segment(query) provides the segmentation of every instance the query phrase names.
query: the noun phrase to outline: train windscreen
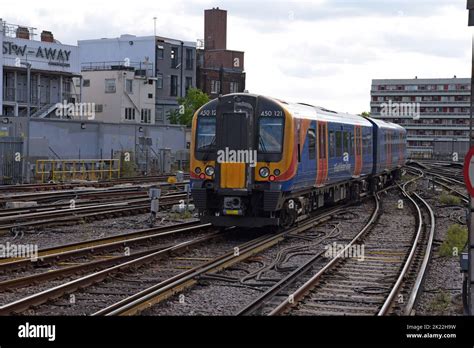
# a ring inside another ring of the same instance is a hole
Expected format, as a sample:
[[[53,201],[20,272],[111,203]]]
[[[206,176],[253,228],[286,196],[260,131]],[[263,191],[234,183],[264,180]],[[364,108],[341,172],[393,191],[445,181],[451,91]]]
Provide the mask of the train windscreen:
[[[216,117],[208,116],[206,117],[199,117],[198,122],[197,128],[197,132],[196,151],[208,151],[214,149],[216,144]]]
[[[259,145],[258,150],[262,153],[281,153],[282,149],[283,131],[283,127],[284,119],[281,117],[261,117],[259,120]]]

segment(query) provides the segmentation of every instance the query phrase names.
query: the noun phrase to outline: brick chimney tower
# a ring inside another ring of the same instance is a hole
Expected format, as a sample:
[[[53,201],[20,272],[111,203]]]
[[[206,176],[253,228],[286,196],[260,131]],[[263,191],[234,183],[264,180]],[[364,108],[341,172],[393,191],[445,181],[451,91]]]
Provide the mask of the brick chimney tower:
[[[204,46],[206,50],[220,49],[225,50],[226,48],[227,32],[227,10],[222,10],[217,7],[205,11],[204,22],[204,36],[205,34],[204,42]]]

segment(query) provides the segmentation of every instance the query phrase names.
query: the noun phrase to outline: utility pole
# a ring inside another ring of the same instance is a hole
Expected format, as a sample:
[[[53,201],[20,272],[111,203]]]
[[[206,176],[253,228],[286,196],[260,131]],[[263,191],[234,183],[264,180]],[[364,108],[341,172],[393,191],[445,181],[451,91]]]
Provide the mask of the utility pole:
[[[156,37],[156,25],[157,17],[153,17],[154,23],[154,37]]]
[[[469,233],[468,240],[468,274],[466,291],[468,310],[470,315],[474,315],[474,199],[471,192],[469,217],[468,222]],[[470,149],[469,151],[473,150],[472,145],[473,116],[474,102],[474,35],[472,39],[471,70],[471,88],[470,111],[469,143]],[[467,0],[467,8],[469,13],[468,27],[474,26],[474,0]],[[465,167],[468,163],[468,156],[466,156]],[[468,168],[464,168],[465,172],[469,169]]]
[[[27,61],[19,63],[26,67],[27,71],[27,87],[26,85],[27,91],[27,117],[25,130],[26,148],[26,154],[23,160],[23,183],[30,183],[30,157],[29,153],[30,147],[30,127],[31,105],[31,63]]]

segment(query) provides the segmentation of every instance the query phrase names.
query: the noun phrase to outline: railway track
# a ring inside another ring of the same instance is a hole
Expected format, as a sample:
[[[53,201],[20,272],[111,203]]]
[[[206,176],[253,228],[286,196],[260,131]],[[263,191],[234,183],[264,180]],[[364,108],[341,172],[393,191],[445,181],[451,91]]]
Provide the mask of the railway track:
[[[414,234],[398,233],[391,234],[387,240],[386,229],[382,228],[380,233],[376,233],[376,221],[380,220],[380,205],[378,197],[376,207],[371,217],[357,235],[334,257],[322,267],[318,263],[321,259],[322,254],[317,254],[269,289],[254,301],[239,311],[236,315],[283,315],[385,315],[390,313],[409,314],[412,309],[418,295],[431,253],[434,231],[434,215],[428,204],[417,194],[413,194],[427,212],[425,216],[422,215],[420,205],[401,187],[401,191],[414,206],[417,216],[417,227]],[[359,243],[363,243],[366,248],[364,263],[354,258],[345,258],[346,252]],[[396,301],[404,299],[403,306]]]
[[[175,175],[170,173],[170,174],[151,176],[141,176],[101,181],[87,181],[63,183],[26,184],[18,185],[0,185],[0,193],[29,192],[51,191],[68,190],[72,190],[79,187],[105,188],[117,185],[142,183],[159,182],[167,181],[168,177]],[[189,179],[189,174],[184,174],[184,179]]]
[[[239,244],[231,243],[227,237],[224,241],[224,247],[212,248],[211,252],[217,255],[210,257],[208,253],[197,258],[190,257],[186,259],[197,261],[198,265],[192,267],[186,271],[175,272],[169,276],[170,269],[162,266],[158,267],[152,267],[148,266],[144,272],[149,276],[153,275],[153,279],[160,279],[160,273],[165,273],[159,283],[139,292],[133,291],[119,301],[100,308],[94,313],[103,315],[110,314],[135,314],[154,303],[163,299],[177,291],[193,284],[197,275],[230,266],[235,263],[277,243],[287,234],[312,227],[316,222],[336,212],[340,212],[344,208],[338,207],[306,222],[295,228],[276,234],[258,235],[257,237]],[[47,301],[81,289],[81,294],[86,295],[95,291],[104,292],[95,288],[104,285],[107,289],[107,282],[103,283],[107,279],[114,284],[121,281],[120,277],[126,277],[125,270],[133,269],[135,273],[143,263],[152,263],[160,258],[162,262],[171,262],[170,255],[182,254],[187,255],[186,250],[209,242],[213,239],[224,235],[216,232],[208,238],[198,238],[159,250],[147,251],[132,260],[128,259],[113,266],[43,291],[0,307],[0,315],[23,312],[34,306],[44,304],[44,308],[51,306],[51,302],[45,303]],[[233,232],[239,235],[234,229],[224,231],[226,235]],[[202,253],[202,249],[197,249],[192,252]],[[111,281],[112,274],[120,273],[120,276],[115,275]],[[119,287],[123,293],[125,287]],[[240,237],[247,234],[240,233]]]
[[[43,282],[61,279],[108,267],[135,259],[152,253],[171,248],[175,244],[185,242],[190,235],[194,237],[201,237],[205,235],[213,235],[214,231],[210,225],[197,222],[190,222],[172,226],[149,229],[140,231],[77,243],[70,244],[41,250],[36,261],[29,259],[14,260],[0,264],[0,272],[7,278],[0,282],[0,291],[10,291],[22,287],[34,286]],[[13,278],[11,271],[21,268],[21,277]],[[25,274],[26,269],[32,269],[33,273]],[[134,252],[123,252],[127,247]]]
[[[55,209],[36,211],[39,209],[34,207],[32,212],[28,210],[23,210],[12,215],[0,214],[0,231],[6,231],[14,229],[35,227],[42,226],[50,226],[73,223],[79,220],[83,220],[87,221],[112,216],[117,216],[125,214],[140,213],[149,212],[150,206],[150,202],[149,198],[134,199],[110,203],[98,204],[87,204],[59,209]],[[162,208],[179,203],[181,200],[186,199],[187,195],[183,193],[173,193],[161,197],[159,203]]]

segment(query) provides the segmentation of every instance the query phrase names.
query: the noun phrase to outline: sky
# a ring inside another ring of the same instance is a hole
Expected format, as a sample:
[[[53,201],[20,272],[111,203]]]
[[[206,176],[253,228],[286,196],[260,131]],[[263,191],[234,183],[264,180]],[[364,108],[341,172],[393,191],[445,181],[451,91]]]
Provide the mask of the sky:
[[[470,77],[472,28],[467,27],[466,0],[323,0],[301,1],[265,0],[174,0],[170,1],[154,0],[129,1],[117,0],[82,0],[78,2],[59,0],[22,0],[21,2],[1,1],[0,17],[7,22],[35,27],[38,34],[43,30],[51,30],[56,39],[66,44],[77,44],[77,40],[116,37],[122,34],[153,35],[154,27],[153,17],[157,17],[157,35],[191,41],[204,38],[204,9],[218,7],[228,11],[227,30],[227,49],[245,51],[246,90],[293,102],[303,102],[343,112],[358,113],[370,110],[370,87],[372,78],[405,78]]]

